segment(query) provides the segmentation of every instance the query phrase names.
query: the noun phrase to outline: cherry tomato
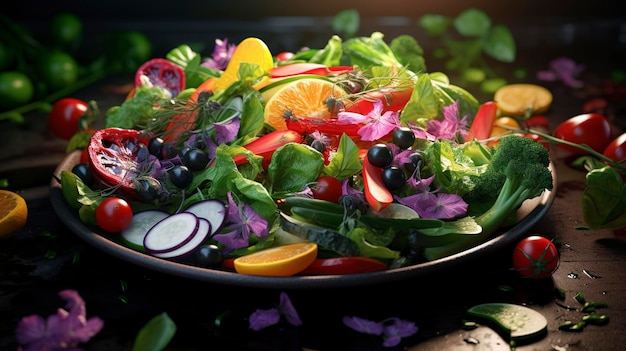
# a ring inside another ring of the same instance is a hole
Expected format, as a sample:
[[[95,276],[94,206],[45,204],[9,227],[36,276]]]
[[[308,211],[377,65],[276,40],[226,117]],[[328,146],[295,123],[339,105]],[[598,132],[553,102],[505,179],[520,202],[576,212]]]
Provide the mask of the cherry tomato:
[[[557,126],[554,131],[554,136],[567,141],[578,144],[584,144],[599,152],[603,152],[612,139],[611,125],[607,118],[603,115],[596,113],[586,113],[568,119]],[[582,150],[562,144],[556,144],[561,148],[575,154],[582,155],[586,153]]]
[[[128,202],[123,199],[114,197],[104,199],[97,207],[95,213],[96,224],[102,229],[108,232],[115,233],[120,232],[129,226],[133,217],[132,209],[128,203]]]
[[[276,60],[279,61],[287,61],[293,58],[294,57],[294,53],[293,52],[283,51],[285,52],[281,52],[276,55]]]
[[[499,138],[505,135],[513,133],[511,128],[515,129],[519,129],[520,125],[518,121],[511,117],[500,117],[495,120],[490,136],[494,140],[490,140],[487,144],[489,146],[496,146],[499,142]]]
[[[379,271],[387,269],[387,265],[381,261],[373,258],[358,256],[353,256],[351,257],[319,258],[314,261],[304,270],[299,273],[301,275],[328,275],[351,274],[370,272]]]
[[[513,251],[512,258],[514,268],[524,277],[535,279],[541,279],[551,277],[554,272],[558,269],[560,263],[558,250],[552,241],[542,236],[534,235],[523,239],[517,244]]]
[[[34,87],[29,77],[22,72],[14,71],[0,72],[0,110],[9,109],[20,106],[31,101],[34,95]]]
[[[55,102],[48,116],[48,127],[57,137],[68,140],[79,131],[81,118],[87,114],[89,110],[89,105],[85,102],[81,100],[73,98],[62,98]]]
[[[331,176],[325,175],[318,178],[315,184],[312,188],[313,196],[314,198],[328,201],[332,202],[337,203],[342,194],[342,184],[340,180]]]
[[[150,154],[147,147],[148,139],[139,130],[115,128],[105,128],[96,131],[90,140],[88,147],[89,163],[96,180],[104,187],[115,187],[121,192],[132,197],[137,196],[134,179],[138,176],[146,176],[155,177],[160,168],[154,165],[159,162],[156,156]]]
[[[615,161],[624,161],[624,164],[626,164],[626,133],[622,134],[609,143],[603,152],[603,155],[606,156]]]
[[[603,155],[613,160],[618,162],[622,162],[622,165],[626,165],[626,133],[623,134],[614,139],[606,148],[603,152]],[[622,179],[626,180],[626,174],[621,173]]]
[[[160,87],[170,94],[171,97],[176,97],[186,86],[185,74],[183,68],[166,59],[160,58],[155,58],[147,61],[138,68],[135,74],[135,85],[140,86],[146,84],[147,81],[153,86]]]

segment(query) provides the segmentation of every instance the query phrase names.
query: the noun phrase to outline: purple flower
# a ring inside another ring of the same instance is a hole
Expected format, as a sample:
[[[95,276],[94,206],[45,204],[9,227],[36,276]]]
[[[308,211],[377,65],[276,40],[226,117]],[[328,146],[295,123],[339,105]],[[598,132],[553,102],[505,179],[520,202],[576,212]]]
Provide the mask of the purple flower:
[[[211,57],[201,64],[203,66],[208,67],[220,70],[224,70],[227,66],[236,48],[236,45],[232,44],[229,45],[227,39],[215,39],[215,47]]]
[[[434,176],[424,179],[418,179],[411,177],[407,182],[408,185],[419,191],[416,193],[405,197],[393,196],[400,203],[411,208],[417,212],[419,216],[423,218],[440,219],[451,219],[467,213],[468,204],[464,201],[462,197],[456,194],[438,193],[438,189],[430,190],[430,185],[434,179]]]
[[[228,192],[228,209],[226,233],[222,234],[216,234],[213,238],[224,245],[228,251],[230,250],[249,246],[249,238],[251,234],[255,234],[258,238],[265,238],[268,234],[268,222],[261,216],[249,205],[241,202],[238,205],[234,200],[231,192]]]
[[[382,323],[379,323],[358,317],[354,316],[348,317],[350,316],[344,316],[343,323],[350,328],[356,331],[367,334],[376,335],[382,335],[384,330]]]
[[[249,316],[249,328],[255,331],[258,331],[272,325],[279,323],[282,315],[289,324],[295,326],[301,326],[302,322],[297,312],[293,306],[288,296],[285,292],[281,292],[279,300],[279,304],[277,307],[269,309],[258,309]]]
[[[378,100],[374,104],[373,109],[366,115],[362,115],[358,113],[350,112],[339,112],[337,116],[339,122],[346,123],[364,123],[365,125],[359,129],[358,133],[363,141],[372,141],[377,140],[387,135],[395,129],[401,126],[399,119],[398,112],[392,111],[387,111],[382,114],[384,106],[382,101]]]
[[[66,300],[66,309],[59,308],[56,314],[51,315],[46,319],[37,315],[26,316],[21,319],[16,328],[16,338],[18,343],[22,346],[24,351],[45,351],[68,350],[80,350],[77,345],[87,342],[102,329],[104,323],[99,317],[86,318],[86,310],[85,303],[78,293],[74,290],[64,290],[58,293],[62,298]]]
[[[537,72],[537,79],[545,81],[562,81],[567,86],[575,88],[579,88],[583,86],[583,82],[574,78],[578,75],[585,69],[585,66],[576,64],[576,62],[569,58],[563,57],[554,59],[550,63],[550,70],[541,71]]]
[[[464,139],[467,133],[467,116],[460,117],[458,107],[459,102],[457,99],[454,103],[443,108],[443,120],[434,119],[429,121],[427,125],[427,132],[435,136],[441,140],[454,140],[458,137]]]
[[[394,347],[398,345],[403,337],[407,337],[413,335],[418,332],[418,327],[412,322],[407,321],[396,318],[391,318],[392,324],[387,324],[384,328],[384,334],[386,337],[385,341],[383,342],[383,346],[388,347]]]
[[[383,342],[383,346],[388,347],[394,347],[400,344],[402,338],[414,335],[418,330],[414,323],[396,318],[387,319],[381,322],[376,322],[353,316],[352,317],[344,316],[343,321],[344,325],[358,332],[373,335],[382,335],[384,340]]]
[[[233,119],[221,122],[215,122],[213,125],[216,131],[215,142],[219,144],[227,143],[233,141],[237,136],[239,131],[240,125],[240,118],[235,118]]]

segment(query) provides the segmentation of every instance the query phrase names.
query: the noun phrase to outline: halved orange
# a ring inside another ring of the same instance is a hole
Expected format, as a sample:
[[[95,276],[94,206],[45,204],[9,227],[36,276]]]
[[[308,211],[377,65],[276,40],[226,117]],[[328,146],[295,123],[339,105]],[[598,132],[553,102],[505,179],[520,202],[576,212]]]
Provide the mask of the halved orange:
[[[266,276],[292,276],[308,267],[316,258],[318,249],[317,244],[310,242],[302,242],[291,244],[273,247],[242,256],[234,260],[234,267],[237,272],[243,274]]]
[[[311,78],[297,80],[287,84],[272,95],[266,103],[264,111],[264,117],[265,123],[278,130],[287,128],[285,122],[285,117],[290,116],[305,117],[328,118],[333,114],[329,106],[328,102],[333,99],[337,99],[348,95],[345,91],[334,83],[326,80]]]
[[[0,190],[0,237],[8,236],[10,234],[22,228],[25,224],[27,219],[28,213],[26,202],[20,195],[14,192],[6,190]]]
[[[259,65],[254,74],[255,78],[260,78],[266,74],[267,78],[261,82],[269,82],[269,73],[273,66],[273,57],[268,47],[261,39],[253,37],[249,37],[240,42],[233,53],[228,65],[220,77],[216,79],[215,88],[219,90],[225,89],[238,79],[238,74],[239,68],[242,62]],[[258,90],[260,87],[255,86]],[[267,83],[262,83],[262,85]]]

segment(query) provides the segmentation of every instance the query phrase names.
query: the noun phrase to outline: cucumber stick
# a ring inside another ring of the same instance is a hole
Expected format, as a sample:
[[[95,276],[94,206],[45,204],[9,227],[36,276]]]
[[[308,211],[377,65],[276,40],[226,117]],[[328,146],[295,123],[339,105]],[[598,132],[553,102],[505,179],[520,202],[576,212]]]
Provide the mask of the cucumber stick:
[[[503,303],[488,303],[474,306],[468,309],[467,313],[472,316],[484,319],[492,323],[500,329],[510,340],[518,343],[531,342],[544,336],[547,332],[547,320],[543,315],[536,311],[527,307],[513,304]]]
[[[358,256],[360,251],[356,243],[350,239],[331,229],[304,222],[294,218],[284,213],[281,213],[280,222],[280,228],[288,233],[318,244],[319,247],[325,249],[335,252],[342,256]]]

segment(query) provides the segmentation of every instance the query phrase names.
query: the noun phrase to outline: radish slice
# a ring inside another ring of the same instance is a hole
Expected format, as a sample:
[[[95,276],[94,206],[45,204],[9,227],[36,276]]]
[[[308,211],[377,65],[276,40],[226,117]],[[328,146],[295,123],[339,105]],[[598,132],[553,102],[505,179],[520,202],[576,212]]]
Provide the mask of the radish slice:
[[[167,259],[183,258],[189,255],[195,251],[199,247],[210,237],[211,229],[211,225],[209,221],[200,217],[198,220],[199,224],[197,232],[193,236],[187,243],[180,247],[174,250],[166,252],[154,253],[152,254],[156,257]]]
[[[175,250],[183,246],[193,239],[199,228],[199,218],[191,213],[185,212],[181,212],[167,217],[155,224],[146,234],[143,243],[145,249],[150,253],[161,253]]]
[[[157,210],[146,210],[134,214],[130,225],[120,233],[122,243],[131,248],[142,252],[146,251],[143,245],[145,236],[150,229],[158,222],[169,216],[168,212]]]
[[[226,206],[222,201],[214,199],[210,199],[197,202],[188,207],[184,212],[189,212],[195,214],[198,218],[203,218],[209,221],[211,225],[211,236],[221,230],[226,220],[227,215],[227,211]]]

